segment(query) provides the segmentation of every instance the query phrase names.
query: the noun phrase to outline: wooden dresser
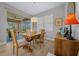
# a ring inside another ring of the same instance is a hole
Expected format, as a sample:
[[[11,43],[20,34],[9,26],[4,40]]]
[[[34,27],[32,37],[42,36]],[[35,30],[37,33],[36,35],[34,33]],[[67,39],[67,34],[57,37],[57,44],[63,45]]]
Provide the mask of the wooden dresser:
[[[55,55],[60,56],[76,56],[78,54],[79,48],[79,40],[71,40],[67,39],[63,36],[59,34],[57,34],[55,38]]]

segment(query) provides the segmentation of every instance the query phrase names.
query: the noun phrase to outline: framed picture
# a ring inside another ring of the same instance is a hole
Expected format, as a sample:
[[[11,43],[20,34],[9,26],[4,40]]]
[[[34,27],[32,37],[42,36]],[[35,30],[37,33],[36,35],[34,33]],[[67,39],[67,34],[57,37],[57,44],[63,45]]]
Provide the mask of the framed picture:
[[[56,18],[55,23],[56,26],[61,26],[63,23],[63,19],[61,18]]]

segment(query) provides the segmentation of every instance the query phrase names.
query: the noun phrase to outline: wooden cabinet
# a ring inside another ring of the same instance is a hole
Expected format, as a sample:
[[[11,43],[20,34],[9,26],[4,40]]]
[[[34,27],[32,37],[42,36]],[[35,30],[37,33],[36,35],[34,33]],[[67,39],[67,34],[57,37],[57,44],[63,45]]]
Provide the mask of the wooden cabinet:
[[[59,41],[56,37],[55,40],[55,55],[62,55],[62,40],[59,39]]]
[[[60,56],[76,56],[78,54],[79,46],[79,40],[71,40],[67,39],[61,35],[58,34],[55,38],[55,55]]]

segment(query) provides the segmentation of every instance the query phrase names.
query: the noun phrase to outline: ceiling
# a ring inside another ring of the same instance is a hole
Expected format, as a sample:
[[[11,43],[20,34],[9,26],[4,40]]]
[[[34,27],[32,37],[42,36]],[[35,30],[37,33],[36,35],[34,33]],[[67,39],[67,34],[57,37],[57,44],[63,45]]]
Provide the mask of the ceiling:
[[[22,11],[31,15],[35,15],[45,11],[56,7],[63,4],[65,2],[4,2],[7,4],[13,7],[14,8],[15,8]]]

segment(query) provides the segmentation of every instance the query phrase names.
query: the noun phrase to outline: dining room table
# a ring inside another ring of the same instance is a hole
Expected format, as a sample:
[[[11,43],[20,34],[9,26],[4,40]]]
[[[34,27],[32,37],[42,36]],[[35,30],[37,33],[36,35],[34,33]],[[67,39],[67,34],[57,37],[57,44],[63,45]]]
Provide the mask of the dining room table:
[[[25,39],[26,42],[28,42],[28,50],[32,50],[31,45],[31,41],[33,41],[33,46],[35,44],[35,40],[38,39],[40,39],[41,32],[35,32],[37,33],[29,32],[24,32],[19,34],[22,35]]]
[[[34,33],[28,32],[29,33],[25,32],[24,33],[20,33],[20,35],[22,35],[25,39],[26,41],[30,42],[35,39],[39,39],[39,38],[41,34],[41,32],[37,32],[33,34]]]

